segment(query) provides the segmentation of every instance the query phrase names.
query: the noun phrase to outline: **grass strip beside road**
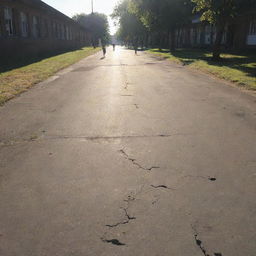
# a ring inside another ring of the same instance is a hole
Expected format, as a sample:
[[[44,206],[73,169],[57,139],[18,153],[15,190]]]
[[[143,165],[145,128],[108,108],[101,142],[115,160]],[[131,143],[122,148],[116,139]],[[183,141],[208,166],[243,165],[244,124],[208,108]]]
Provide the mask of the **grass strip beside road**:
[[[57,72],[77,62],[82,59],[99,51],[99,47],[95,49],[90,47],[86,47],[81,49],[65,53],[55,56],[43,59],[34,63],[27,65],[8,71],[0,72],[0,105],[12,98],[16,95],[21,93],[25,91],[32,86],[48,78],[53,75]]]
[[[183,49],[179,49],[171,54],[168,50],[149,49],[148,52],[165,58],[180,64],[208,73],[212,74],[220,78],[237,84],[238,85],[247,89],[256,90],[256,54],[249,53],[237,54],[233,54],[225,53],[221,55],[222,59],[219,63],[211,60],[211,52],[205,50]]]

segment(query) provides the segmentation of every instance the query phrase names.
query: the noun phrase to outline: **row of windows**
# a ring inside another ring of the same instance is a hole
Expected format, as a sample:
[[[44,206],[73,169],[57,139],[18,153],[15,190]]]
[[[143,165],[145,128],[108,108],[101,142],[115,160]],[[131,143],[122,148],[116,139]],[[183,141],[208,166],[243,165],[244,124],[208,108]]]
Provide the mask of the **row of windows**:
[[[41,38],[53,37],[54,38],[64,40],[85,40],[86,38],[85,32],[80,31],[76,29],[75,31],[72,27],[60,23],[55,21],[42,18],[40,18],[34,15],[30,16],[24,12],[20,11],[19,12],[9,7],[5,7],[3,14],[3,21],[2,32],[1,29],[1,19],[0,22],[0,36],[4,35],[10,37],[16,35],[26,38],[26,37]],[[18,21],[16,26],[14,18]]]
[[[209,45],[213,43],[215,41],[216,37],[216,28],[212,25],[207,25],[204,27],[200,27],[190,28],[189,30],[185,28],[178,29],[176,32],[176,39],[178,44],[180,45],[188,43],[196,45],[202,44]],[[252,19],[251,18],[250,25],[248,26],[247,35],[247,44],[252,45],[256,45],[256,18]],[[228,32],[227,27],[223,33],[222,44],[225,44],[228,40]]]
[[[250,24],[249,35],[256,35],[256,19],[252,20]]]

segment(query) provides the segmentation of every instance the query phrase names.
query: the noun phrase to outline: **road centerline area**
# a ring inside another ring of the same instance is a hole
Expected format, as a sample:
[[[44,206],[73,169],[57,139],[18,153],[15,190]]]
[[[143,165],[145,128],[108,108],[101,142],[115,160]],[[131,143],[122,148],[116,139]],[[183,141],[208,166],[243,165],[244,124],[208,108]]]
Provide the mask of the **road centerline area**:
[[[219,256],[252,256],[256,253],[255,180],[256,130],[255,101],[253,97],[208,76],[151,56],[144,52],[135,52],[122,47],[116,47],[114,52],[109,46],[105,59],[100,52],[55,75],[59,78],[50,80],[36,86],[0,107],[0,255],[7,256],[54,255],[58,256],[83,255],[109,256],[113,255],[132,256],[136,255]]]

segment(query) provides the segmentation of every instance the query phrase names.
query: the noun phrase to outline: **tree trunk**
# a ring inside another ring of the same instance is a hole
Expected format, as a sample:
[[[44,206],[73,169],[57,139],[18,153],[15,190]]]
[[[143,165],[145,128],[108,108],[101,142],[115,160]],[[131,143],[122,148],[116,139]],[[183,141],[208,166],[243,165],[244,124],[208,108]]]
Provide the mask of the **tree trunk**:
[[[213,54],[212,58],[214,61],[218,61],[222,58],[220,58],[221,50],[221,44],[225,28],[225,24],[224,23],[219,25],[216,28],[216,37],[213,47]]]
[[[171,33],[170,47],[170,52],[176,51],[175,50],[175,29],[171,29],[170,35]]]
[[[159,51],[162,51],[163,47],[163,40],[164,36],[162,32],[160,35],[159,42]]]
[[[159,32],[156,39],[158,50],[161,51],[162,50],[161,47],[161,33]]]

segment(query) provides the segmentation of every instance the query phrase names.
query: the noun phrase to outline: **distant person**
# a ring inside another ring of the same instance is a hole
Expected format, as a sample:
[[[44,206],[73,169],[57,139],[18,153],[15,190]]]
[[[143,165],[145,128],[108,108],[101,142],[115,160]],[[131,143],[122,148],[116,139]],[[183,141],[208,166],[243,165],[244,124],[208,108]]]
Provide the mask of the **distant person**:
[[[137,55],[138,48],[136,43],[134,46],[135,55]]]
[[[115,44],[111,45],[113,46],[113,51],[115,51],[116,44],[115,46]]]
[[[103,56],[105,59],[106,51],[106,47],[103,43],[102,48],[103,52]]]

